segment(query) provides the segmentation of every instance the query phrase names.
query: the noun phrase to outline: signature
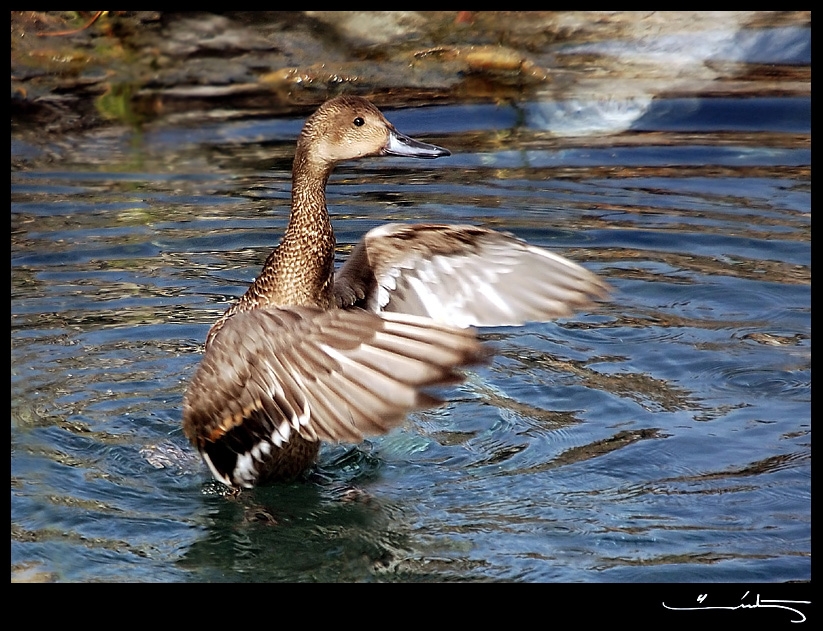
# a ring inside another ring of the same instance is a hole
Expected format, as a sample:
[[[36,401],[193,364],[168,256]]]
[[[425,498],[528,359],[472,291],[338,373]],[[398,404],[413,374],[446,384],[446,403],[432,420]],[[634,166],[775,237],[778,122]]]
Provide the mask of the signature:
[[[806,616],[798,609],[788,605],[795,605],[810,604],[812,601],[778,600],[773,600],[761,599],[759,592],[754,603],[744,603],[734,606],[708,606],[686,607],[672,607],[663,602],[662,604],[666,609],[682,611],[703,610],[717,609],[724,610],[750,609],[761,608],[775,608],[788,610],[798,615],[800,619],[792,619],[791,623],[801,623],[806,621]],[[706,599],[709,594],[702,594],[698,596],[697,601],[702,604]],[[742,602],[750,593],[748,590],[741,599]]]

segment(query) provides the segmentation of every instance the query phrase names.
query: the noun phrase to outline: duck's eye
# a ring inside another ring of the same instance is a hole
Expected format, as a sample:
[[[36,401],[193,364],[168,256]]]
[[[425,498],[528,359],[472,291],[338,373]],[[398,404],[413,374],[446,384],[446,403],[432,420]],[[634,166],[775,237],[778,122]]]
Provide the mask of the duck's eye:
[[[353,122],[355,126],[359,127],[363,125],[364,125],[365,120],[361,117],[356,117]]]

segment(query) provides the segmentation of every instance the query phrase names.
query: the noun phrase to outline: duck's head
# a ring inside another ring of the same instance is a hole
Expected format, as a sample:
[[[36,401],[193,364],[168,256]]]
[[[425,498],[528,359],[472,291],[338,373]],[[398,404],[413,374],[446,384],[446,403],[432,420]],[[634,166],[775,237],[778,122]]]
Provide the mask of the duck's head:
[[[434,158],[451,155],[447,149],[415,140],[399,132],[372,103],[361,97],[345,95],[334,98],[324,103],[306,122],[298,140],[298,151],[304,151],[309,160],[324,163],[330,166],[341,161],[376,155],[393,155],[420,158]]]

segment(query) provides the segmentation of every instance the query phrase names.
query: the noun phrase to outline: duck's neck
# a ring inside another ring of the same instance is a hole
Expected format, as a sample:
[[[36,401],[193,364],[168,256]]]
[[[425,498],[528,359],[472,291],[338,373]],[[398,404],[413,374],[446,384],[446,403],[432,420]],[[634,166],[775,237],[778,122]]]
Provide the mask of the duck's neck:
[[[271,253],[260,274],[241,300],[241,309],[253,308],[270,305],[305,305],[329,308],[332,304],[332,291],[334,268],[335,238],[326,205],[325,187],[332,168],[311,163],[299,145],[295,158],[292,181],[292,203],[289,223],[280,245]]]
[[[329,215],[326,206],[326,196],[325,191],[328,179],[331,172],[331,167],[313,164],[306,158],[304,153],[299,151],[295,158],[293,166],[290,219],[281,246],[294,247],[305,252],[307,248],[305,242],[307,238],[313,245],[315,238],[330,236],[333,244],[333,232]]]
[[[312,305],[327,308],[331,305],[334,268],[335,237],[326,205],[325,187],[332,169],[331,165],[313,164],[299,146],[293,169],[290,219],[282,241],[272,256],[275,267],[275,284],[281,297],[287,304]]]

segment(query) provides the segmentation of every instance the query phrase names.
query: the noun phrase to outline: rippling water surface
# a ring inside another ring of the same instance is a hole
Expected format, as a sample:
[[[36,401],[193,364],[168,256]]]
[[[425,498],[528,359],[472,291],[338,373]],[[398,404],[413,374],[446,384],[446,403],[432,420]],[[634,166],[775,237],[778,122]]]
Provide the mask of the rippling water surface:
[[[188,446],[180,427],[183,392],[199,360],[208,327],[255,276],[287,222],[292,146],[304,118],[215,122],[197,128],[157,124],[140,134],[115,127],[44,145],[13,137],[11,184],[11,535],[12,576],[65,581],[350,580],[681,581],[809,581],[811,556],[811,209],[810,96],[657,98],[631,110],[626,128],[593,134],[553,129],[552,124],[605,106],[593,100],[584,107],[534,101],[505,105],[447,105],[386,112],[400,130],[452,149],[453,157],[432,161],[378,158],[342,165],[331,178],[329,196],[341,260],[364,232],[385,221],[467,222],[505,230],[579,261],[614,286],[612,301],[560,322],[482,331],[499,352],[491,365],[474,370],[465,384],[444,390],[448,405],[411,416],[401,429],[358,446],[326,446],[312,481],[261,488],[227,499]]]

